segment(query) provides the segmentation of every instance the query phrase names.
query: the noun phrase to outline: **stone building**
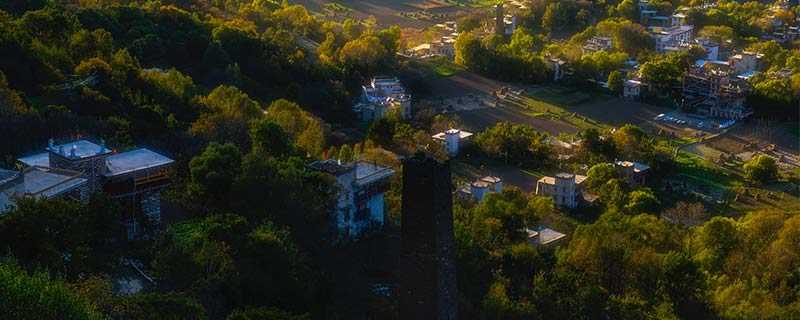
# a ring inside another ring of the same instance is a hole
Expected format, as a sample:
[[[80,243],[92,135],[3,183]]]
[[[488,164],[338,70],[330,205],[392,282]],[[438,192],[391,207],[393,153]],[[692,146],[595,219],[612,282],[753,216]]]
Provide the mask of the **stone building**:
[[[537,181],[536,190],[536,195],[549,196],[553,197],[555,205],[570,208],[576,208],[582,197],[582,183],[586,180],[586,176],[567,173],[559,173],[553,177],[547,176],[543,177]]]
[[[400,319],[426,319],[449,320],[458,319],[458,297],[455,258],[455,244],[453,227],[452,198],[453,189],[449,162],[442,163],[430,157],[418,154],[403,161],[403,194],[401,230],[400,287]]]
[[[384,194],[389,188],[389,180],[394,174],[394,170],[371,163],[360,161],[349,163],[342,163],[333,159],[314,162],[308,165],[311,169],[327,173],[335,177],[339,188],[337,206],[334,210],[332,222],[341,240],[357,239],[364,235],[371,230],[382,227],[384,223],[385,214],[384,205]]]
[[[134,238],[145,233],[142,224],[155,228],[160,222],[161,209],[160,192],[170,184],[169,173],[174,162],[173,160],[150,150],[143,148],[117,153],[106,147],[102,141],[98,144],[86,139],[76,140],[57,145],[51,138],[45,152],[19,158],[18,161],[23,168],[47,168],[45,170],[77,172],[81,178],[86,180],[85,195],[97,192],[104,192],[119,202],[125,210],[123,221],[127,228],[129,238]]]
[[[636,162],[626,161],[616,161],[614,164],[618,171],[621,177],[622,177],[626,180],[628,184],[634,187],[639,186],[646,184],[646,178],[649,174],[650,167],[644,164]]]

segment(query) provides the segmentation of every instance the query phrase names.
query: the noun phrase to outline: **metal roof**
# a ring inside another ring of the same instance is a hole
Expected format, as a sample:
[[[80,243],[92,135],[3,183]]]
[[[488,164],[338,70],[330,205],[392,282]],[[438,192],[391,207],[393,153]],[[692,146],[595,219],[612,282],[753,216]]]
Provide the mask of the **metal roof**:
[[[73,190],[80,187],[86,183],[87,179],[80,177],[80,173],[71,171],[38,167],[31,167],[22,172],[23,176],[21,183],[14,184],[10,184],[5,188],[0,187],[0,212],[7,210],[10,206],[14,204],[17,197],[32,196],[32,197],[53,198]]]
[[[174,160],[145,148],[141,148],[109,156],[106,160],[107,171],[104,175],[108,177],[121,175],[133,172],[172,164]]]
[[[28,167],[39,166],[48,167],[50,164],[49,152],[43,152],[20,158],[17,160]]]

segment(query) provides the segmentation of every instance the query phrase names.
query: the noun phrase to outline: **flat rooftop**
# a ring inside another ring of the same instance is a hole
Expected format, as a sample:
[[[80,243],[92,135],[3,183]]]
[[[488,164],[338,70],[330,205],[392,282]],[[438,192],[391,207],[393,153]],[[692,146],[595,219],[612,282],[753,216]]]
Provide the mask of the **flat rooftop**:
[[[17,171],[0,169],[0,189],[6,183],[11,181],[18,177],[21,173]]]
[[[470,137],[473,136],[473,133],[466,131],[458,129],[450,129],[446,131],[438,133],[432,136],[432,138],[439,140],[445,140],[446,135],[449,134],[458,134],[459,138],[461,139],[465,139]]]
[[[372,163],[362,161],[358,161],[355,165],[356,169],[356,183],[360,185],[364,185],[383,179],[387,178],[393,175],[395,170]]]
[[[122,175],[133,172],[173,164],[174,160],[145,148],[142,148],[116,154],[106,158],[106,163],[107,171],[104,175],[108,177]]]
[[[566,237],[566,234],[561,233],[557,231],[544,226],[540,226],[534,229],[528,228],[524,229],[528,235],[529,240],[532,244],[539,245],[547,245],[558,241]]]
[[[24,157],[18,158],[18,161],[28,167],[39,166],[46,167],[50,167],[50,160],[48,152],[43,152]]]
[[[13,205],[16,197],[29,196],[47,198],[52,198],[80,187],[88,181],[80,177],[80,173],[68,171],[37,167],[31,167],[23,172],[23,178],[22,183],[10,185],[4,189],[0,185],[0,211],[6,211],[10,205]]]
[[[57,145],[53,145],[46,148],[49,151],[71,159],[83,159],[105,154],[109,154],[113,151],[103,145],[99,145],[87,140],[78,140],[73,142]]]

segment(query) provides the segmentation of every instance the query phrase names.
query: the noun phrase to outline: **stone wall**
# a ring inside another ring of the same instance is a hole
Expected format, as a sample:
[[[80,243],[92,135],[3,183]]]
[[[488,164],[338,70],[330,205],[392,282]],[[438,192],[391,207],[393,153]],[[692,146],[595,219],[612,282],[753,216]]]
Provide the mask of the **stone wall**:
[[[404,160],[403,177],[403,194],[401,230],[402,243],[400,265],[400,319],[456,319],[458,307],[452,208],[452,194],[453,190],[449,163],[442,163],[427,156],[418,155]]]

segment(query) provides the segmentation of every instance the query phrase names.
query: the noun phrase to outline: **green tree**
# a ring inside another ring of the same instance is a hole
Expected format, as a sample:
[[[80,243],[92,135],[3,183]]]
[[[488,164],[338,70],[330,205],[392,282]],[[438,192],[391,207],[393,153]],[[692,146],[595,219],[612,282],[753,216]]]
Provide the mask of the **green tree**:
[[[73,292],[62,282],[51,278],[45,273],[28,274],[20,268],[12,263],[5,262],[0,264],[0,314],[13,319],[58,319],[81,320],[102,319],[106,318],[101,314],[88,302]]]
[[[262,119],[253,123],[250,129],[251,140],[253,144],[252,151],[275,157],[283,157],[289,155],[293,152],[293,145],[289,136],[279,125],[267,119]]]
[[[243,310],[238,310],[230,314],[226,319],[229,320],[262,320],[266,319],[273,320],[309,320],[311,315],[305,314],[299,315],[273,308],[248,308]]]
[[[285,132],[291,136],[295,144],[307,153],[315,156],[321,154],[326,144],[324,131],[322,121],[305,111],[296,103],[283,99],[278,99],[270,104],[266,112],[267,118],[279,125]]]
[[[712,40],[721,45],[725,45],[729,41],[733,42],[737,38],[736,34],[732,28],[728,26],[723,26],[707,25],[702,28],[698,33],[699,36],[708,38]]]
[[[483,60],[485,59],[486,54],[479,39],[475,33],[471,32],[465,32],[460,34],[456,39],[455,48],[455,62],[466,67],[480,72],[484,66]]]
[[[747,162],[744,166],[745,177],[750,181],[764,184],[769,183],[777,179],[778,175],[777,165],[774,159],[765,155],[757,155]]]
[[[638,190],[631,192],[628,196],[628,202],[623,209],[630,214],[652,213],[650,214],[656,213],[659,207],[660,203],[652,191],[644,189],[646,190]]]
[[[247,94],[234,87],[228,86],[219,86],[206,96],[199,99],[200,104],[207,110],[192,124],[191,132],[207,140],[222,143],[235,143],[241,150],[250,147],[249,134],[250,122],[262,118],[263,112],[258,103],[250,98]]]
[[[587,175],[587,179],[586,183],[588,188],[591,190],[595,190],[610,180],[618,178],[618,173],[614,165],[610,163],[601,163],[593,166],[588,170]]]
[[[625,79],[622,73],[617,70],[615,70],[609,73],[607,81],[609,89],[615,94],[618,95],[622,94]]]
[[[241,170],[242,156],[238,148],[234,145],[229,143],[225,144],[220,144],[213,142],[206,147],[203,153],[193,158],[189,165],[190,175],[191,179],[188,186],[189,191],[195,198],[204,202],[209,202],[214,204],[223,205],[232,187],[234,181]]]
[[[2,250],[17,258],[20,264],[30,267],[39,266],[70,278],[89,273],[110,271],[120,255],[119,241],[124,238],[124,231],[120,222],[121,215],[118,207],[111,200],[101,196],[94,196],[85,204],[64,200],[19,199],[14,208],[0,217],[0,237]]]

